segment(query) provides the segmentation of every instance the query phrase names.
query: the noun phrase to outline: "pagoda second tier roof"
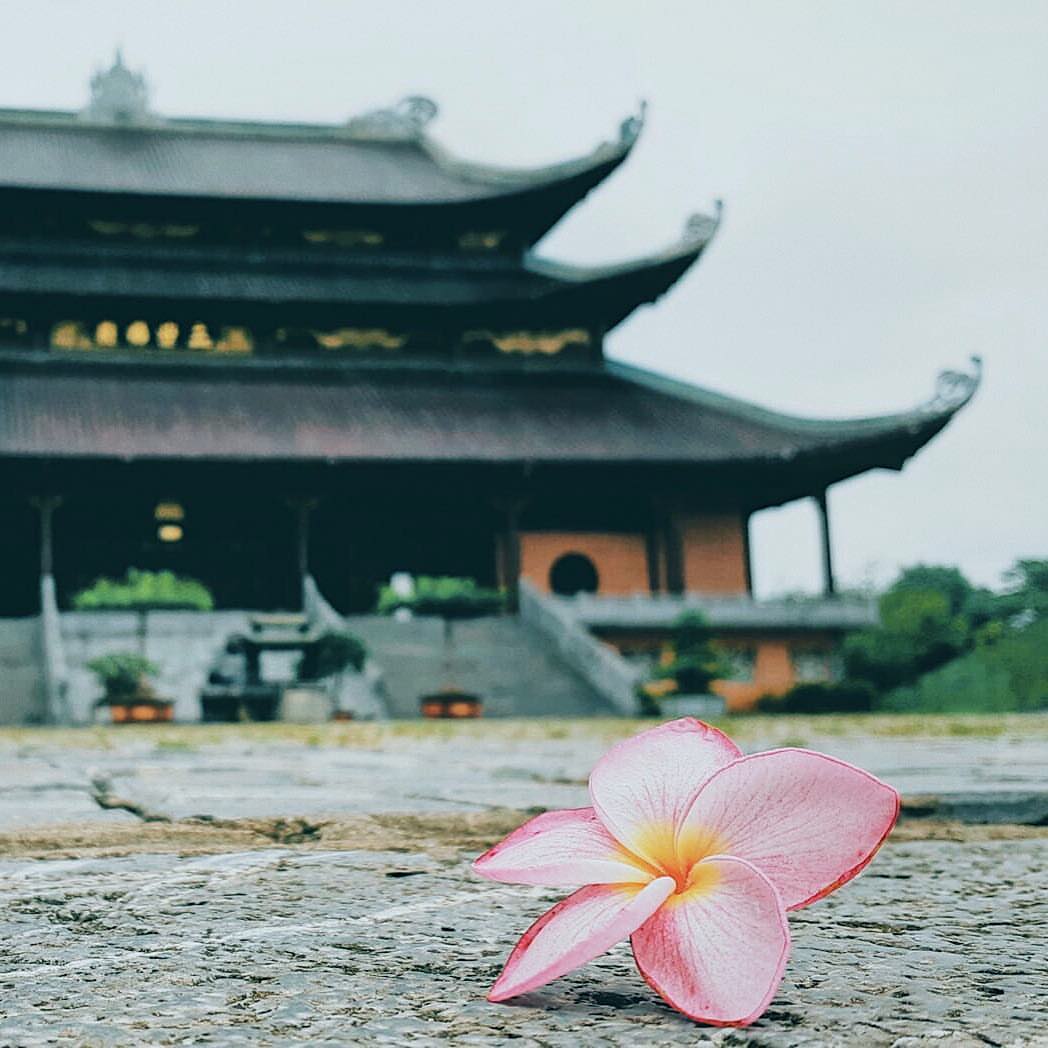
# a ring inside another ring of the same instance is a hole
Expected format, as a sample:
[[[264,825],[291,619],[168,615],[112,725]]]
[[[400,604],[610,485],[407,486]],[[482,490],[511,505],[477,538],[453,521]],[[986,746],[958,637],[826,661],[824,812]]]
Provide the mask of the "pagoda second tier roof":
[[[592,316],[610,329],[640,304],[660,297],[699,258],[717,230],[718,218],[693,215],[679,241],[651,255],[618,264],[587,266],[554,262],[527,252],[522,261],[504,260],[493,266],[486,259],[358,254],[324,255],[315,249],[263,248],[249,254],[228,248],[96,245],[74,242],[0,240],[0,295],[137,303],[197,306],[203,303],[253,304],[275,309],[288,304],[439,310],[489,306],[500,313],[493,318],[522,323],[533,307],[547,305],[573,317],[578,324]],[[514,318],[514,304],[525,311]]]
[[[61,191],[95,194],[338,205],[401,206],[466,204],[544,192],[556,186],[568,188],[572,204],[615,169],[627,156],[643,124],[640,116],[623,121],[618,137],[573,160],[535,168],[498,167],[459,159],[425,133],[437,107],[428,100],[414,97],[389,110],[379,110],[338,125],[161,118],[145,111],[123,122],[98,118],[90,112],[0,110],[0,188]]]
[[[156,360],[134,367],[120,362],[55,360],[52,354],[0,353],[0,458],[71,460],[465,464],[544,466],[657,466],[704,471],[726,467],[756,470],[765,504],[773,504],[874,467],[901,468],[905,460],[942,429],[975,390],[978,378],[954,372],[943,373],[936,397],[909,412],[864,419],[824,421],[788,416],[613,362],[587,369],[515,370],[425,366],[316,366],[309,370],[262,361],[209,361],[175,367]]]

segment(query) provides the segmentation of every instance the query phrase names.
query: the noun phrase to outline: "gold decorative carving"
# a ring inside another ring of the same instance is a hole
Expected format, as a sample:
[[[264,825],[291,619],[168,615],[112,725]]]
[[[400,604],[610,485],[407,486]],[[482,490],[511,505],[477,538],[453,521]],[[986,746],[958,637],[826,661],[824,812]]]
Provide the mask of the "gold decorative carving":
[[[560,352],[568,345],[590,346],[591,342],[590,333],[581,327],[554,332],[535,332],[521,331],[498,333],[485,330],[467,331],[462,338],[466,342],[487,342],[503,353],[512,353],[553,355]]]
[[[16,318],[0,318],[0,334],[2,334],[10,332],[17,336],[25,335],[28,330],[28,325],[25,320]]]
[[[326,244],[341,247],[373,247],[382,245],[384,241],[384,235],[376,231],[358,230],[304,230],[302,234],[305,240],[313,244]]]
[[[143,347],[149,344],[150,338],[150,330],[148,324],[143,321],[139,320],[133,322],[126,327],[125,338],[128,344],[135,347]]]
[[[195,237],[200,231],[199,225],[166,223],[158,224],[141,222],[135,223],[128,223],[97,219],[88,221],[88,226],[92,231],[104,236],[129,236],[142,240],[161,239],[185,239]]]
[[[103,321],[98,323],[95,330],[94,341],[95,345],[99,348],[113,348],[117,346],[119,338],[119,331],[117,325],[111,321]]]
[[[498,230],[494,231],[469,231],[461,234],[458,238],[459,247],[464,250],[494,250],[498,248],[506,235],[506,230]]]
[[[168,321],[162,323],[157,326],[155,334],[156,342],[157,346],[162,349],[173,349],[177,347],[179,335],[179,327],[176,323]]]
[[[214,344],[206,324],[200,323],[195,323],[191,326],[187,346],[190,350],[210,350],[214,348]]]
[[[406,341],[406,336],[396,335],[385,329],[377,328],[366,329],[350,328],[341,328],[333,331],[324,332],[315,330],[311,332],[317,343],[325,349],[339,349],[343,348],[362,349],[380,348],[391,350],[401,348]]]
[[[88,335],[82,323],[75,321],[64,321],[55,324],[51,329],[50,340],[51,347],[59,349],[91,349],[95,346],[92,338]]]
[[[172,321],[160,322],[153,331],[148,322],[141,320],[131,321],[124,329],[121,343],[120,329],[115,322],[107,320],[97,324],[92,334],[82,321],[64,321],[56,323],[51,329],[50,346],[59,349],[113,349],[122,345],[136,349],[148,347],[152,339],[157,348],[165,350],[179,349],[180,326]],[[195,323],[190,326],[185,346],[192,350],[210,350],[233,353],[251,353],[254,347],[253,335],[249,329],[241,326],[225,326],[221,328],[221,335],[216,341],[205,323]]]
[[[221,337],[215,344],[215,349],[220,352],[249,353],[253,350],[253,340],[250,332],[242,327],[223,327]]]

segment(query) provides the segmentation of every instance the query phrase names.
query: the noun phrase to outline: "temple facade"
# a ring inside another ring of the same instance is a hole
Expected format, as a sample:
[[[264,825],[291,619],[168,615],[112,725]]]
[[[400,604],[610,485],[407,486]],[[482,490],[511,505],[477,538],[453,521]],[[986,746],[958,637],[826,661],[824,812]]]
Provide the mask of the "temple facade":
[[[628,158],[642,128],[642,114],[625,120],[615,137],[575,160],[533,170],[497,168],[459,160],[429,136],[436,105],[418,97],[336,126],[177,119],[152,112],[145,83],[119,60],[92,83],[91,99],[81,112],[0,111],[0,513],[3,616],[33,614],[41,575],[53,576],[60,605],[98,576],[165,567],[204,580],[221,608],[296,608],[304,575],[312,573],[329,602],[347,614],[372,608],[377,585],[396,571],[463,575],[513,590],[519,577],[552,594],[747,596],[752,588],[747,522],[754,512],[805,497],[821,510],[826,592],[834,591],[826,491],[837,482],[875,468],[900,469],[973,394],[975,378],[946,372],[934,397],[903,414],[830,422],[782,414],[607,359],[605,337],[633,311],[665,294],[698,261],[718,230],[719,209],[687,219],[678,241],[641,259],[599,266],[570,266],[535,253],[534,244]]]

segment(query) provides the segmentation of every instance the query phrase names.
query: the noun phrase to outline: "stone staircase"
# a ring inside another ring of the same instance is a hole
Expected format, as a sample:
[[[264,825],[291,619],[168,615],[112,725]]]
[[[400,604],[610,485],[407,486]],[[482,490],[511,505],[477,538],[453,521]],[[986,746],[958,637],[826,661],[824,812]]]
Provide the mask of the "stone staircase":
[[[455,683],[464,690],[480,694],[485,702],[484,717],[560,716],[569,717],[615,715],[614,708],[562,661],[540,633],[516,616],[505,615],[463,621],[455,623]],[[386,616],[347,616],[345,625],[367,643],[372,660],[382,669],[389,713],[396,718],[417,717],[419,695],[438,691],[442,684],[443,624],[437,617],[420,617],[402,623]]]
[[[46,691],[44,679],[40,621],[37,617],[12,619],[0,619],[0,725],[13,725],[44,722],[46,716]]]

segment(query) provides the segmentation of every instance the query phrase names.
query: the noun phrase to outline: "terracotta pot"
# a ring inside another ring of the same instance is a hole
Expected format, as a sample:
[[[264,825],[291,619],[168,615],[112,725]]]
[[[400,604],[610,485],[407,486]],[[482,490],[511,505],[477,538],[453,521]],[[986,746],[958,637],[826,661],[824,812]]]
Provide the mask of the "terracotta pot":
[[[426,718],[474,718],[482,716],[483,702],[478,696],[460,692],[444,692],[425,696],[420,699],[420,711],[422,716]]]
[[[131,699],[126,702],[114,702],[109,705],[111,723],[146,723],[169,722],[173,721],[173,702],[144,702],[140,700]]]

